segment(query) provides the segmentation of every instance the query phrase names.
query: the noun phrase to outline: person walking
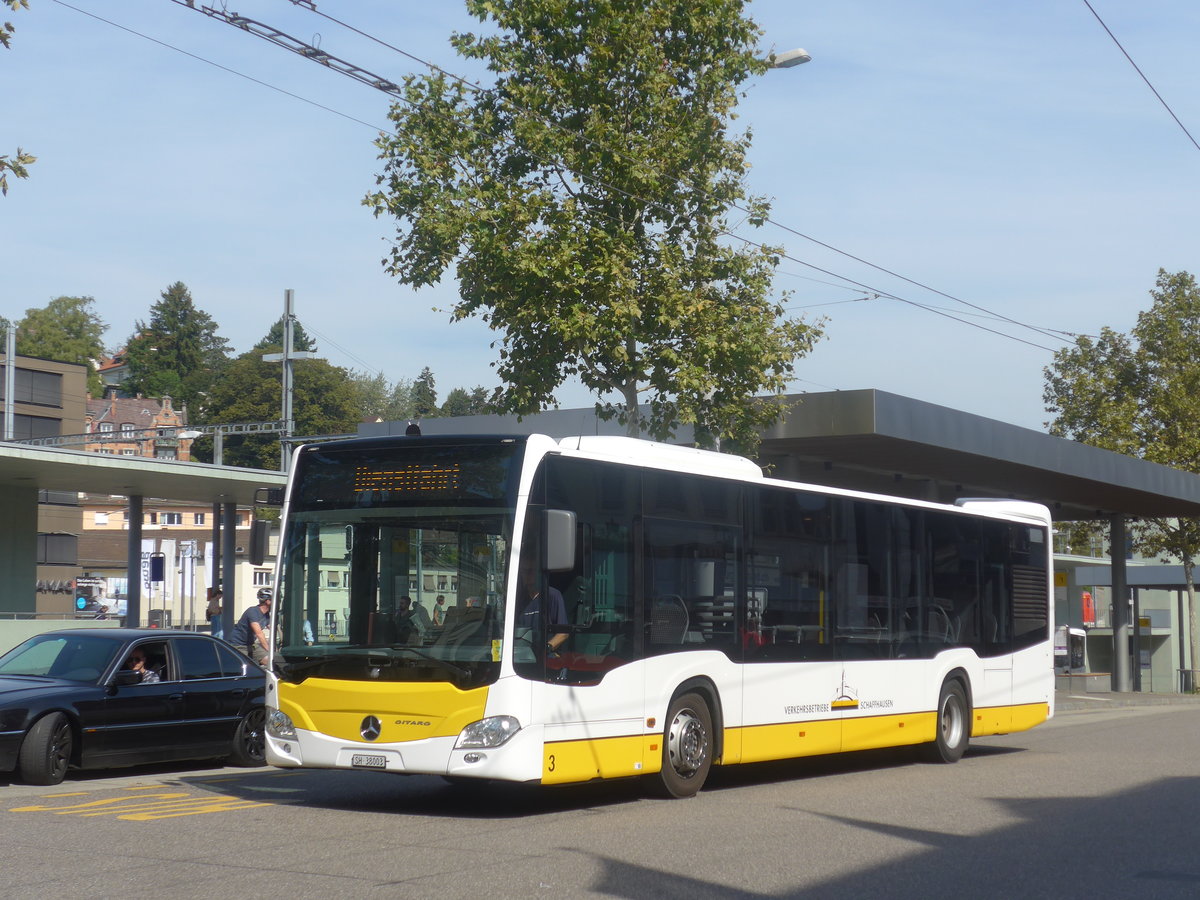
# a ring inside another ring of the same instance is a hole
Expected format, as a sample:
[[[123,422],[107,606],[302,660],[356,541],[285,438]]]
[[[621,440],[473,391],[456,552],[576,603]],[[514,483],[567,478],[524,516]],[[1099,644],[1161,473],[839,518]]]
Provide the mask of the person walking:
[[[206,617],[210,625],[210,632],[214,638],[224,639],[222,615],[222,605],[223,591],[218,587],[208,588]]]
[[[249,608],[245,611],[232,630],[230,642],[260,666],[265,666],[269,651],[271,611],[273,597],[271,589],[263,587],[258,592],[258,605]]]

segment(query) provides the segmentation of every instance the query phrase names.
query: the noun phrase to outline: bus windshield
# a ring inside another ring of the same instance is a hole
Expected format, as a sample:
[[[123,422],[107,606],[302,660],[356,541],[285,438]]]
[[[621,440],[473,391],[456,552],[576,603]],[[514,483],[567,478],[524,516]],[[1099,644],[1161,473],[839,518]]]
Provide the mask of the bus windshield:
[[[300,454],[284,546],[276,611],[278,622],[277,669],[285,681],[298,682],[313,677],[355,681],[448,682],[464,690],[493,682],[498,675],[504,612],[504,578],[513,527],[513,485],[519,468],[520,444],[492,441],[487,444],[378,446],[368,440]]]

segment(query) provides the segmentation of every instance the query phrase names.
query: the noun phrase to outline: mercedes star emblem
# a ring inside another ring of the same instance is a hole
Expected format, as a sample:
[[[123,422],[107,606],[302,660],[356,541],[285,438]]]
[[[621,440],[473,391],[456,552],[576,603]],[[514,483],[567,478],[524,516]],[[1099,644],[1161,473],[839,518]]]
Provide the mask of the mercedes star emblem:
[[[363,738],[370,741],[376,740],[381,735],[381,724],[379,719],[374,716],[368,716],[362,721],[360,732]]]

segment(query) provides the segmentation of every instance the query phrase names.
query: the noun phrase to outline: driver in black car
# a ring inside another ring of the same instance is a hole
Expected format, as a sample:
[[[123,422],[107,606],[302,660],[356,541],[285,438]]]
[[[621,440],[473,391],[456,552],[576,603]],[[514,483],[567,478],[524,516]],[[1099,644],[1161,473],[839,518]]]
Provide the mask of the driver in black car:
[[[145,655],[145,651],[141,648],[134,648],[128,657],[123,668],[138,672],[140,674],[142,683],[156,683],[160,681],[159,674],[147,666],[147,660]]]

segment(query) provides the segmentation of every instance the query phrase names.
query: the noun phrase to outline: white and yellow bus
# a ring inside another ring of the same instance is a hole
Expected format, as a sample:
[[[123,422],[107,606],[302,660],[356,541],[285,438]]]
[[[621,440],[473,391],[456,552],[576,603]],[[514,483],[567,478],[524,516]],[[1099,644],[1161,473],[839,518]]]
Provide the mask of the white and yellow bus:
[[[959,760],[971,737],[1027,730],[1053,715],[1051,521],[1044,506],[1011,500],[965,500],[950,506],[770,479],[744,458],[624,438],[531,436],[364,438],[303,446],[297,451],[285,501],[276,597],[277,631],[268,696],[267,759],[276,766],[357,769],[552,784],[641,775],[667,796],[689,797],[702,787],[711,766],[916,744],[937,762]],[[455,592],[431,590],[430,572]]]

